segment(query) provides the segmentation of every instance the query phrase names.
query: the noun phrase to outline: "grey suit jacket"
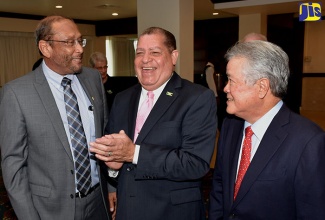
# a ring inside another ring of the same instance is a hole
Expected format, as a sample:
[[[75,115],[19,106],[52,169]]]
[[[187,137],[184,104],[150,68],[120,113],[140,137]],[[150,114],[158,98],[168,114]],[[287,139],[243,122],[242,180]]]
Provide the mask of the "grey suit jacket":
[[[48,83],[40,66],[34,71],[20,78],[10,82],[3,87],[0,102],[0,141],[2,161],[2,168],[4,183],[14,210],[19,219],[31,220],[40,219],[74,219],[75,207],[75,183],[73,159],[60,114]],[[96,137],[101,137],[105,126],[108,120],[108,113],[103,87],[98,72],[88,68],[84,68],[77,76],[86,94],[94,107]],[[107,206],[107,183],[101,185],[103,198]],[[101,183],[107,182],[100,174]],[[98,162],[98,171],[100,166]]]

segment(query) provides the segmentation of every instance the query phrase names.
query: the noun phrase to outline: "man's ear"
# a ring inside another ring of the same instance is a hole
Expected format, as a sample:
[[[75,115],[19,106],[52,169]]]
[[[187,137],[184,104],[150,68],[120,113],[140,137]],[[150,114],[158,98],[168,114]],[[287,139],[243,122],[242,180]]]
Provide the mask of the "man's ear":
[[[48,44],[49,43],[43,40],[40,40],[38,46],[39,50],[40,50],[44,57],[50,58],[52,53],[52,47]]]
[[[270,84],[268,79],[266,78],[262,78],[258,80],[260,81],[258,83],[259,87],[259,97],[262,99],[266,96],[270,89]]]
[[[172,61],[174,66],[175,66],[178,58],[178,51],[177,50],[173,50],[172,53]]]

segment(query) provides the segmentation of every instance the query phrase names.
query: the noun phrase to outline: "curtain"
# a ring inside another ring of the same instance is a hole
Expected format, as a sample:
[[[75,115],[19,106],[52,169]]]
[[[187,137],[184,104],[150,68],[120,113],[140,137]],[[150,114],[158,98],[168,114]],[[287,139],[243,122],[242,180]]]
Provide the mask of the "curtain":
[[[8,32],[0,32],[0,85],[1,87],[6,83],[23,75],[31,71],[33,65],[40,57],[36,44],[34,34],[32,33]]]
[[[134,43],[134,39],[121,37],[108,37],[107,46],[107,54],[109,70],[109,75],[114,76],[135,76],[134,65],[135,52]]]

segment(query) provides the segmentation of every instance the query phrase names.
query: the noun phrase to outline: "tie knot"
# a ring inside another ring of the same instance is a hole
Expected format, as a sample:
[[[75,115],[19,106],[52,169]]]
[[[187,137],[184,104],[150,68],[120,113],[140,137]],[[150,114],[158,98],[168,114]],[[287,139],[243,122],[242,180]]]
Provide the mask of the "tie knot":
[[[245,137],[251,137],[254,133],[251,128],[251,126],[248,126],[245,130]]]
[[[148,91],[147,95],[149,99],[153,99],[154,97],[154,93],[152,91]]]
[[[65,88],[67,85],[71,85],[71,79],[70,79],[66,77],[65,76],[62,80],[61,85]]]

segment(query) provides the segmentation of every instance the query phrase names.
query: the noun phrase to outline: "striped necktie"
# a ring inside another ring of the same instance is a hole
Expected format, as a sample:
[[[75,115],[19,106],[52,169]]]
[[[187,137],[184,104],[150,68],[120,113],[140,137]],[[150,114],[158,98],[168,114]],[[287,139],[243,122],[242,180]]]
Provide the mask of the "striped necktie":
[[[77,183],[77,187],[78,191],[86,195],[88,191],[91,187],[91,171],[90,162],[87,144],[86,138],[81,119],[77,100],[76,96],[71,88],[71,80],[65,77],[64,77],[61,83],[64,89],[64,97],[65,105],[69,127],[70,134],[73,151],[75,162],[75,167]]]

